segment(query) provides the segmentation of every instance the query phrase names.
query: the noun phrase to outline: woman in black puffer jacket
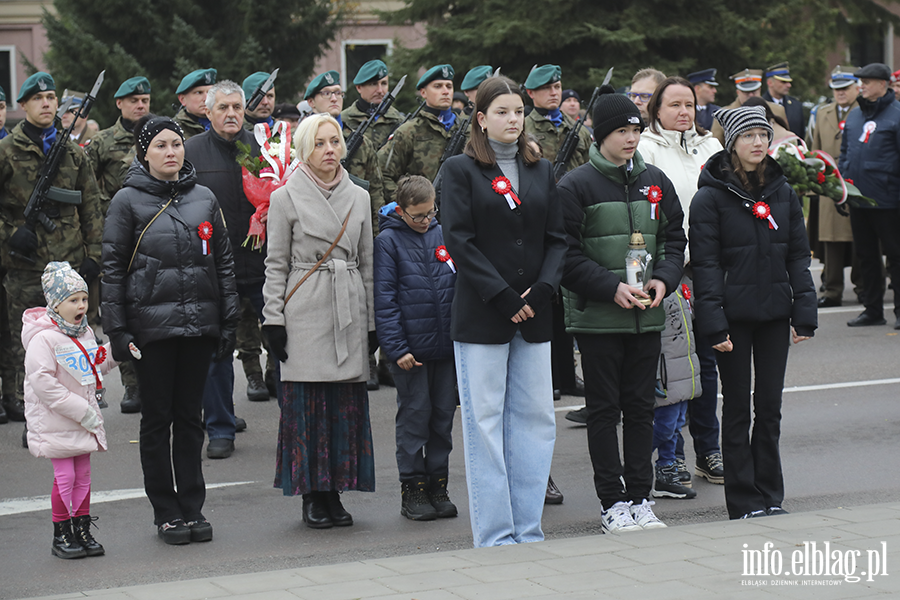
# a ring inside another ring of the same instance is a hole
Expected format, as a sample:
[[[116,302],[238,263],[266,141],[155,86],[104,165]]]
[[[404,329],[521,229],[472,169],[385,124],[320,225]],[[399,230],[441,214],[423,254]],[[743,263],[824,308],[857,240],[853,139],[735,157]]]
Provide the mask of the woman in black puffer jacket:
[[[123,188],[112,198],[105,221],[102,256],[103,265],[102,312],[104,330],[110,339],[115,360],[123,361],[135,358],[141,398],[140,452],[146,492],[154,510],[159,535],[168,543],[178,544],[212,539],[212,529],[201,513],[206,494],[201,468],[201,453],[204,435],[201,425],[201,403],[209,361],[233,353],[239,311],[231,247],[217,200],[210,190],[197,184],[194,168],[184,160],[184,136],[180,126],[169,118],[150,115],[135,123],[136,159],[129,170]]]
[[[690,251],[694,275],[695,325],[719,353],[718,362],[723,394],[722,429],[726,505],[731,519],[783,514],[784,487],[779,450],[782,394],[790,337],[796,343],[813,337],[817,324],[817,300],[810,272],[810,253],[800,202],[777,163],[766,153],[774,133],[761,106],[718,111],[714,116],[725,128],[726,150],[712,156],[701,172],[698,191],[692,200],[690,215]],[[751,383],[753,388],[753,429],[751,438]],[[751,382],[751,362],[756,374],[755,382]]]

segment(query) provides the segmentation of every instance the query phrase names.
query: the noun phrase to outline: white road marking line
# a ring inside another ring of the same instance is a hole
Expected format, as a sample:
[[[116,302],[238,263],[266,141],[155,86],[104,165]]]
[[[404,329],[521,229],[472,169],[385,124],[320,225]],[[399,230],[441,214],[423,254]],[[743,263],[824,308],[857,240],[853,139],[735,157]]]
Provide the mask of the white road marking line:
[[[25,498],[17,498],[0,500],[0,516],[45,510],[50,510],[50,495]],[[145,492],[143,488],[91,492],[91,504],[94,504],[145,497]],[[207,490],[212,489],[256,483],[251,481],[234,482],[211,484],[206,485]]]

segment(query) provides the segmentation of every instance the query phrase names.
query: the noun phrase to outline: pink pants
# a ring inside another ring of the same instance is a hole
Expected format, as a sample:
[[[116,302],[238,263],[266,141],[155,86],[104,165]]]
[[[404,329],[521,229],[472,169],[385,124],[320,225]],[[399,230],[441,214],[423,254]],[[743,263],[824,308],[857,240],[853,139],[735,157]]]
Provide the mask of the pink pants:
[[[54,482],[51,496],[52,514],[53,522],[63,522],[75,516],[90,515],[90,497],[91,475],[90,454],[84,454],[79,456],[64,458],[51,459],[54,470]]]

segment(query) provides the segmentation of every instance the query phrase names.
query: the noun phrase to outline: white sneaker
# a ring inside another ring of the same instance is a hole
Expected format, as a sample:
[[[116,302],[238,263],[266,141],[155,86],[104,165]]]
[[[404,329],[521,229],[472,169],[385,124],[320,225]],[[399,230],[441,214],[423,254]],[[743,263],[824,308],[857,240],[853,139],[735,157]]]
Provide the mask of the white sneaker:
[[[601,525],[604,530],[608,532],[613,533],[628,531],[636,531],[641,529],[632,516],[631,506],[631,502],[620,501],[616,503],[608,509],[602,512],[601,517]]]
[[[651,507],[655,504],[655,502],[644,499],[641,505],[631,506],[630,511],[634,521],[641,529],[654,529],[667,527],[663,522],[659,520],[653,512]]]

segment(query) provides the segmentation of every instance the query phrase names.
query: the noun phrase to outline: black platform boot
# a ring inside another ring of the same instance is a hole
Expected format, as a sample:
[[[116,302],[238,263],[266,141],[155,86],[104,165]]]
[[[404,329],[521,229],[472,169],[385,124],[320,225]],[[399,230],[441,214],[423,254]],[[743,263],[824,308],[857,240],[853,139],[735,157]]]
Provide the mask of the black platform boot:
[[[72,520],[74,534],[76,539],[84,549],[87,556],[99,556],[105,554],[105,548],[94,539],[90,531],[91,525],[97,526],[93,523],[99,518],[85,515],[83,516],[75,516]]]
[[[78,541],[73,531],[72,519],[60,522],[54,522],[54,536],[52,546],[52,554],[60,558],[67,559],[82,558],[87,555],[85,550]]]

